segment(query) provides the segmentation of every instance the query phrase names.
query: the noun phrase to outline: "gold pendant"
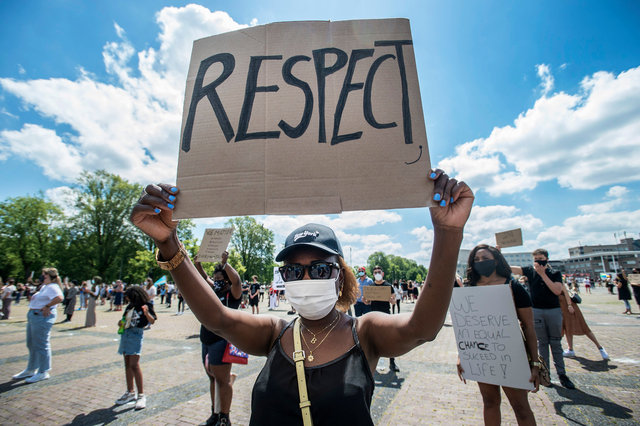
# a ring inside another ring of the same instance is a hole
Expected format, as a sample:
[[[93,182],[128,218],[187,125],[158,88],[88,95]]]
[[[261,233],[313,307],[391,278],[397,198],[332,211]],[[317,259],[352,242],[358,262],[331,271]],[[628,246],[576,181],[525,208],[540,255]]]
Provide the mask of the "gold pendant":
[[[318,341],[317,340],[314,336],[311,340],[311,343],[314,344]]]
[[[308,359],[309,362],[313,362],[314,358],[312,354],[310,354],[307,359]]]

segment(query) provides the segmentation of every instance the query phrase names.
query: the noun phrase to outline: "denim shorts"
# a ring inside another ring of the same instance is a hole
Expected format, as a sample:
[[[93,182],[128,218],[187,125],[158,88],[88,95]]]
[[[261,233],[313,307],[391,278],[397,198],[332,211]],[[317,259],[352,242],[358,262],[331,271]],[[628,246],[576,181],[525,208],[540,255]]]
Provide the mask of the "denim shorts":
[[[210,345],[202,344],[202,361],[204,366],[205,360],[208,354],[208,361],[209,365],[222,365],[229,364],[222,361],[223,356],[227,345],[227,341],[223,339]]]
[[[141,353],[143,337],[143,329],[138,327],[131,327],[124,330],[124,332],[121,337],[118,353],[124,355],[140,355]]]

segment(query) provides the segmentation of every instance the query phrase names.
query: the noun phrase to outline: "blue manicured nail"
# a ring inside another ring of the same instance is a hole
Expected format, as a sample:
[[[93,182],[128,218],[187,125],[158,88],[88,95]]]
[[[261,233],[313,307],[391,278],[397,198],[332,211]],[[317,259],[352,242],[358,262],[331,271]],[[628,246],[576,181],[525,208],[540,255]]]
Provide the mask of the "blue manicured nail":
[[[452,197],[451,196],[450,203],[453,203],[454,202],[454,198]]]
[[[178,189],[176,187],[172,187],[171,190],[171,191],[175,193],[175,191],[176,193]]]
[[[170,201],[174,201],[176,197],[173,195],[171,195],[168,197]]]
[[[171,209],[175,208],[174,207],[174,205],[170,203],[168,203],[167,206]]]
[[[158,208],[154,208],[155,213],[159,213],[162,211]]]
[[[438,193],[436,193],[433,198],[434,198],[435,201],[440,201],[441,199],[441,195]]]
[[[431,177],[432,179],[436,177],[436,173],[434,172],[433,171],[430,175],[430,179]]]
[[[446,206],[446,200],[442,200],[440,203],[440,206]]]

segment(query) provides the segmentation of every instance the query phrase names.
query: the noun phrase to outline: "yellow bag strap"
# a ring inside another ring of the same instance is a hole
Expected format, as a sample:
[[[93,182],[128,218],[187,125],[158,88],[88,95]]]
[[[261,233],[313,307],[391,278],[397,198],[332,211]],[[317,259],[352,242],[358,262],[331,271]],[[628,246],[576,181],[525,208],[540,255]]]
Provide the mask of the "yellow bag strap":
[[[313,424],[310,411],[310,403],[307,392],[307,388],[304,369],[305,352],[302,348],[301,341],[300,319],[296,318],[294,325],[293,332],[294,348],[293,357],[296,367],[297,380],[299,393],[300,403],[299,405],[301,409],[304,426],[312,426]]]

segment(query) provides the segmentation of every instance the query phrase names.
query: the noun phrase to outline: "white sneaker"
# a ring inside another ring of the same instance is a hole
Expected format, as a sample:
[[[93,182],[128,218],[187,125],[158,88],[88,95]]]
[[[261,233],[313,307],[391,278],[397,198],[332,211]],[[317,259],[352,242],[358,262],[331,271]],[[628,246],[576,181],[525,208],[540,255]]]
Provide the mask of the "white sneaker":
[[[30,377],[25,380],[26,383],[34,383],[43,380],[49,379],[50,377],[49,373],[47,372],[43,372],[45,373],[38,373]]]
[[[118,405],[122,405],[136,400],[136,396],[135,392],[130,392],[126,391],[115,403]]]
[[[376,371],[379,373],[383,373],[387,371],[388,371],[387,359],[381,357],[378,362],[376,367]]]
[[[604,361],[605,360],[609,360],[609,356],[604,347],[601,347],[599,350],[601,355]]]
[[[139,394],[135,406],[135,410],[139,410],[147,408],[146,407],[146,396],[143,394]]]
[[[564,357],[575,357],[575,353],[574,350],[570,350],[568,349],[564,351],[563,354]]]
[[[17,374],[12,377],[13,380],[19,380],[21,379],[30,377],[36,374],[36,370],[30,370],[26,369],[21,372]]]

